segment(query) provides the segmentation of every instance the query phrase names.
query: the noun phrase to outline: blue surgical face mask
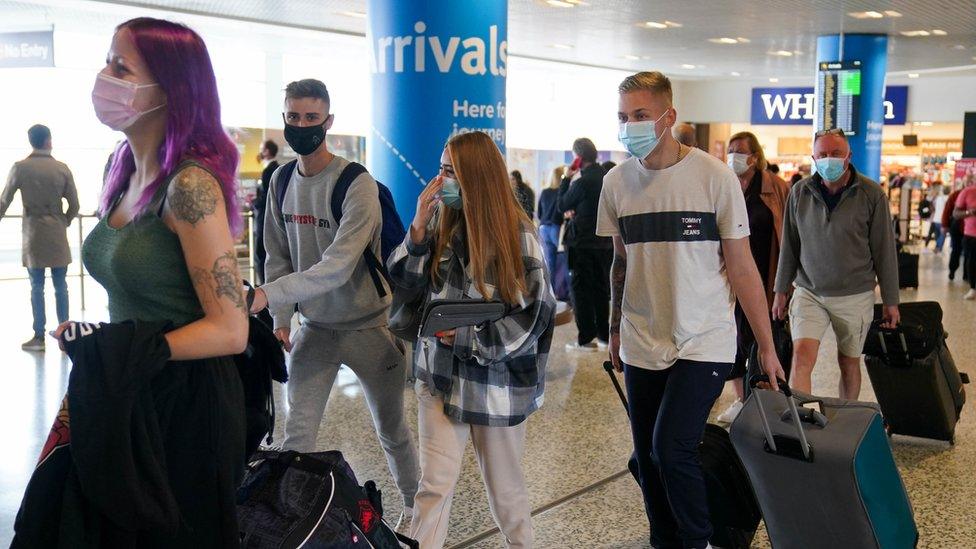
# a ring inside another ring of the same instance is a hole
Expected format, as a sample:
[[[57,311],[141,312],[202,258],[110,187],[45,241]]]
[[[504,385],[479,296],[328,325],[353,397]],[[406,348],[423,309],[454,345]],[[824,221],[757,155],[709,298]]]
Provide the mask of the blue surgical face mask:
[[[836,181],[842,177],[845,171],[845,158],[826,157],[824,158],[815,159],[816,170],[825,181],[832,182]]]
[[[441,191],[440,190],[441,200],[446,206],[456,210],[461,210],[462,206],[461,191],[459,183],[456,179],[445,177],[443,177]]]
[[[656,147],[660,141],[655,129],[656,124],[667,115],[670,110],[669,108],[654,122],[648,121],[632,122],[620,123],[619,129],[618,140],[623,144],[630,154],[640,159],[646,158]]]

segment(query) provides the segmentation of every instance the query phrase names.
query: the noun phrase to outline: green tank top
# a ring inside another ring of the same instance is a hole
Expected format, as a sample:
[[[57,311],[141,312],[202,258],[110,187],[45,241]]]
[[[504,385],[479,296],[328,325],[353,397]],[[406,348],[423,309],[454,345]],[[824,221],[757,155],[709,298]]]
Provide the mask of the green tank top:
[[[160,186],[144,213],[118,229],[110,227],[107,212],[85,239],[82,249],[82,261],[92,277],[104,287],[108,295],[110,321],[140,320],[153,321],[169,320],[179,327],[204,317],[204,313],[192,284],[178,236],[167,227],[160,215],[169,184],[181,170],[197,163],[185,162],[178,167]]]

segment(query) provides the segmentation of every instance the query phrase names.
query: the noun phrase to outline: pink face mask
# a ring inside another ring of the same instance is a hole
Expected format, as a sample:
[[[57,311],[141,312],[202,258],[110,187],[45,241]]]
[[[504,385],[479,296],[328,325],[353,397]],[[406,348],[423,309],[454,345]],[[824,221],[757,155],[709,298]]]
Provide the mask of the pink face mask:
[[[104,124],[114,130],[119,131],[126,129],[142,116],[164,107],[165,103],[144,111],[137,111],[133,106],[139,96],[145,94],[143,90],[160,85],[158,83],[148,84],[138,84],[99,73],[92,92],[92,100],[96,116]]]

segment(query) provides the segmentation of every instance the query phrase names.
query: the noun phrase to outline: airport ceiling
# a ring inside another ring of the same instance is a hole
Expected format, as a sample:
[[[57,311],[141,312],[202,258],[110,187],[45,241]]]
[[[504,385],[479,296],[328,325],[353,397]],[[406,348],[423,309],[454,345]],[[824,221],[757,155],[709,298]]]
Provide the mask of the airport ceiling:
[[[817,35],[836,33],[889,33],[889,73],[976,73],[976,0],[509,0],[509,50],[512,56],[546,59],[627,70],[658,69],[679,79],[722,78],[808,78],[814,68]],[[90,2],[159,9],[362,36],[366,31],[366,0],[100,0]],[[41,0],[50,7],[57,1]]]

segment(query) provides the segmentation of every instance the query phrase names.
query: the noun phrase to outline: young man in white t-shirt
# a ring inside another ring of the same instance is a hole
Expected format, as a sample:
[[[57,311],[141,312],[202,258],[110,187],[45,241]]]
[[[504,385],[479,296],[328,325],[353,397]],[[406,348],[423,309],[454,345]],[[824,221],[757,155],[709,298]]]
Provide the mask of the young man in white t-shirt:
[[[698,448],[708,416],[732,367],[736,352],[736,331],[733,313],[737,297],[758,341],[763,369],[772,377],[784,377],[773,345],[765,293],[748,244],[749,228],[744,198],[736,176],[726,165],[702,151],[678,144],[670,130],[677,118],[669,79],[659,72],[642,72],[626,78],[619,87],[620,140],[634,156],[605,175],[598,217],[597,234],[613,237],[615,258],[611,271],[611,323],[610,357],[617,369],[624,371],[634,441],[646,511],[652,526],[651,545],[656,548],[707,548],[712,532]]]

